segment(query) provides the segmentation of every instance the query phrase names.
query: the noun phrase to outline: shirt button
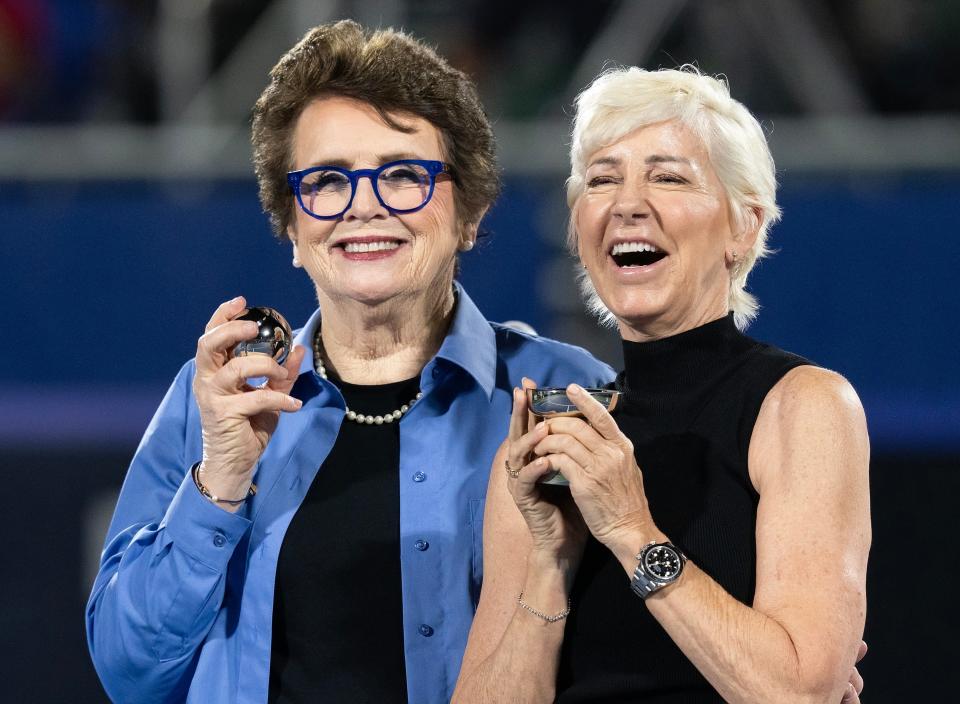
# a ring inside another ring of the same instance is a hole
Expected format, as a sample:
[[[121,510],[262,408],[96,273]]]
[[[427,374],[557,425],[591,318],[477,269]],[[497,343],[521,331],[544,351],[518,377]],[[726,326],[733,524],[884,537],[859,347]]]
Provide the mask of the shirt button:
[[[423,471],[416,471],[412,476],[413,481],[418,482],[424,482],[427,476]]]
[[[420,634],[425,637],[430,637],[434,634],[434,629],[430,626],[426,624],[421,624],[418,629]]]
[[[429,548],[429,544],[426,540],[419,539],[415,541],[414,546],[418,551],[425,551]]]
[[[214,545],[219,548],[224,546],[227,542],[225,536],[218,532],[214,534],[213,541]]]

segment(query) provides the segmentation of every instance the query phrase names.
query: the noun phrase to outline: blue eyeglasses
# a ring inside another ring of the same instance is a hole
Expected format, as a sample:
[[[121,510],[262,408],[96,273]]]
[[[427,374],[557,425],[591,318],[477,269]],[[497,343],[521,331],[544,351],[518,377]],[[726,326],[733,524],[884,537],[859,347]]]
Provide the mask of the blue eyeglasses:
[[[335,166],[318,166],[286,174],[288,183],[305,213],[317,219],[326,220],[339,218],[349,209],[355,196],[360,178],[369,178],[374,192],[380,204],[392,214],[415,213],[429,202],[433,194],[437,176],[443,173],[450,174],[450,166],[440,161],[408,159],[389,162],[375,169],[364,169],[350,170]]]

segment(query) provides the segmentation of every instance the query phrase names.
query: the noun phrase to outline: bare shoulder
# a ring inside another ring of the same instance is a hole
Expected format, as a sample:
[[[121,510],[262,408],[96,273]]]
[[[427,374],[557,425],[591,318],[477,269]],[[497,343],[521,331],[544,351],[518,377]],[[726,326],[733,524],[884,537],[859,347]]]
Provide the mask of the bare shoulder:
[[[854,465],[863,465],[869,456],[867,428],[863,407],[857,394],[850,382],[835,372],[815,366],[800,366],[787,373],[770,391],[762,404],[752,435],[749,454],[750,474],[758,489],[770,467],[809,466],[815,459],[820,466],[836,466],[837,461],[852,460]],[[834,460],[824,464],[830,457]]]
[[[757,419],[751,444],[816,429],[820,432],[830,428],[836,431],[854,432],[861,430],[866,434],[866,426],[863,408],[858,395],[848,380],[835,372],[818,367],[805,365],[795,368],[786,374],[769,392],[762,405]]]
[[[786,374],[769,392],[761,408],[760,417],[773,412],[783,419],[788,419],[797,413],[832,411],[839,414],[851,414],[863,416],[863,409],[859,397],[850,382],[838,373],[817,366],[803,365],[795,368]]]

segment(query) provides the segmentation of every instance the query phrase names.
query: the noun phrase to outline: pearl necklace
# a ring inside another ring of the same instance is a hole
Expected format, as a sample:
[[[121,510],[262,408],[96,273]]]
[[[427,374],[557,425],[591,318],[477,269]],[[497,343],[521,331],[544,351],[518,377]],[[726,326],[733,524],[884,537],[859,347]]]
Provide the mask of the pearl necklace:
[[[422,391],[418,391],[416,395],[410,402],[391,412],[383,415],[367,415],[358,413],[346,407],[346,419],[360,424],[377,425],[397,421],[410,410],[414,403],[422,397]],[[314,360],[316,371],[323,379],[329,381],[327,372],[322,360],[321,347],[322,343],[319,329],[313,340]]]

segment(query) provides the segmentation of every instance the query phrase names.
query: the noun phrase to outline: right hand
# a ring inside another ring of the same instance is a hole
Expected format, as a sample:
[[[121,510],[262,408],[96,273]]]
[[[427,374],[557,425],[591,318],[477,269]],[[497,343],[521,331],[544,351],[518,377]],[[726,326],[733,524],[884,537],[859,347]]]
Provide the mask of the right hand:
[[[521,468],[517,478],[508,476],[507,483],[508,489],[527,524],[533,543],[531,557],[561,562],[575,569],[582,555],[588,534],[586,526],[567,488],[542,484],[538,481],[553,472],[547,459],[533,457],[533,449],[548,433],[547,424],[542,422],[530,429],[532,416],[528,412],[525,389],[537,387],[534,382],[524,378],[521,389],[514,389],[512,411],[508,438],[507,463],[513,469]]]
[[[301,402],[288,394],[295,382],[305,350],[298,345],[290,352],[283,366],[264,354],[233,358],[232,351],[235,345],[256,335],[258,325],[253,321],[233,320],[247,307],[244,297],[237,297],[220,305],[206,325],[205,333],[198,341],[193,391],[200,410],[203,444],[202,478],[205,486],[214,494],[228,498],[239,498],[247,492],[251,483],[253,470],[277,425],[280,412],[294,412],[302,406]],[[262,388],[253,388],[245,382],[247,378],[266,377],[267,382]]]

